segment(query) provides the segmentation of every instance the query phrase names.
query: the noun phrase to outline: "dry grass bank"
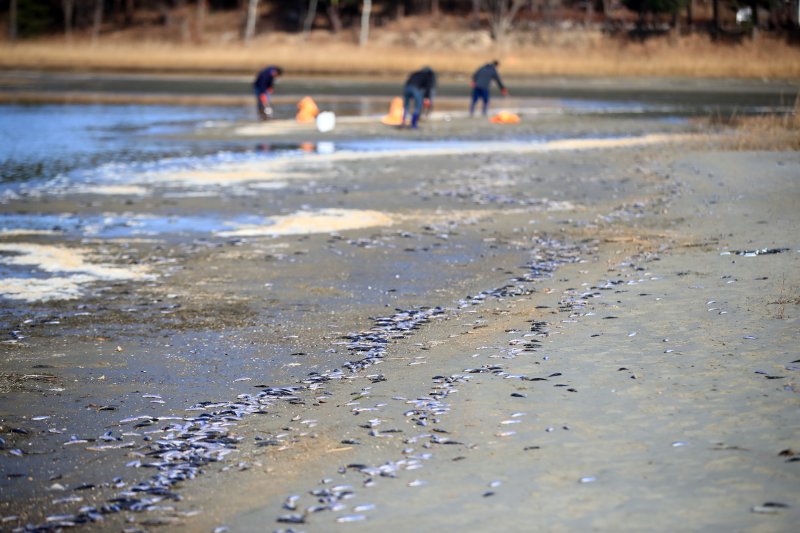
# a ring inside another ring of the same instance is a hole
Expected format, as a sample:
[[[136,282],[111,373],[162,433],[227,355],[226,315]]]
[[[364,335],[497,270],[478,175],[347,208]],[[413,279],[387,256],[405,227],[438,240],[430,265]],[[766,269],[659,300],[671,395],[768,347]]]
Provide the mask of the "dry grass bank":
[[[319,34],[306,41],[294,34],[275,34],[259,38],[249,47],[236,43],[204,44],[173,44],[161,42],[117,42],[107,38],[99,46],[78,42],[67,44],[61,38],[0,46],[0,69],[42,69],[139,72],[250,73],[268,63],[281,64],[291,72],[299,74],[340,74],[401,75],[426,63],[442,73],[463,74],[471,72],[479,62],[495,57],[503,61],[503,74],[520,77],[550,75],[587,76],[729,77],[740,78],[800,79],[800,48],[767,38],[735,45],[720,45],[698,36],[670,40],[664,39],[641,43],[622,42],[595,34],[543,44],[525,43],[499,48],[473,35],[452,33],[406,41],[384,37],[364,48]]]
[[[787,150],[800,151],[800,96],[796,101],[792,112],[778,115],[715,117],[709,119],[710,126],[715,129],[720,128],[728,129],[730,134],[718,138],[726,149],[745,151],[756,150],[783,151]]]

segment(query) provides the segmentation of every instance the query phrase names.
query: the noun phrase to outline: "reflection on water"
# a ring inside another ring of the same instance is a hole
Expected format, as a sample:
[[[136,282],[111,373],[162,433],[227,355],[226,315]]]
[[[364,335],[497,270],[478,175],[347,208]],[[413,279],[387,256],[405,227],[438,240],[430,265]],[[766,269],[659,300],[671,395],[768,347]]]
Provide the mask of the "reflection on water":
[[[132,213],[124,213],[117,215],[80,215],[71,213],[58,215],[46,214],[0,214],[0,225],[3,229],[0,236],[17,234],[24,230],[31,230],[43,232],[52,232],[69,237],[88,237],[108,239],[137,237],[142,238],[170,235],[185,235],[209,234],[244,226],[269,224],[269,220],[262,216],[252,215],[242,215],[230,217],[219,214],[167,215],[152,215]]]

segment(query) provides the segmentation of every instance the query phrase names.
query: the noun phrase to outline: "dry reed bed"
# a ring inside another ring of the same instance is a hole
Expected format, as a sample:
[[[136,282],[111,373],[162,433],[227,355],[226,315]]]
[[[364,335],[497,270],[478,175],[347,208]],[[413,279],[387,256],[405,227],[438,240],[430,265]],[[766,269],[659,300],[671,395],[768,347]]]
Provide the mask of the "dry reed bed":
[[[144,71],[208,73],[220,72],[249,74],[267,63],[281,64],[293,73],[314,74],[339,74],[402,75],[426,63],[444,74],[463,74],[471,72],[477,62],[494,57],[501,59],[504,73],[511,76],[563,75],[572,76],[650,76],[800,79],[800,49],[775,40],[764,39],[737,45],[717,45],[705,39],[693,38],[624,44],[610,39],[594,40],[578,47],[529,47],[502,50],[490,47],[483,50],[425,49],[370,46],[362,49],[354,45],[339,43],[317,43],[274,38],[258,40],[248,48],[240,44],[210,45],[181,45],[149,42],[117,44],[105,43],[95,47],[88,44],[67,44],[59,40],[0,45],[0,69],[50,69],[140,72]]]
[[[776,151],[800,151],[800,96],[798,96],[792,110],[788,113],[751,116],[710,117],[703,122],[714,132],[723,134],[709,136],[708,141],[711,146],[718,145],[725,149],[744,151]]]

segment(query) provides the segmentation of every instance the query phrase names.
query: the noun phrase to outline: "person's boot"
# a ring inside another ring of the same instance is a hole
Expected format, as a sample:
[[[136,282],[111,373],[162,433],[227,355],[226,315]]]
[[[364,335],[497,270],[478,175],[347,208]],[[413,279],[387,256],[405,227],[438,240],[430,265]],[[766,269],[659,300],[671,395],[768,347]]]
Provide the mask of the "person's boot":
[[[418,113],[414,113],[412,116],[411,121],[411,128],[412,128],[416,129],[418,126],[419,115]]]

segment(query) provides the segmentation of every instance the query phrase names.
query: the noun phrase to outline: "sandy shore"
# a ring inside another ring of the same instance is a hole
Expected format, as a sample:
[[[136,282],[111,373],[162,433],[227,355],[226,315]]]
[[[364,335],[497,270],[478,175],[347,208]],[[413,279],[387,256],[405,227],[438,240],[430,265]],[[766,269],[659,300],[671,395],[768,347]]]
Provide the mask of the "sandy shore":
[[[98,273],[125,266],[145,279],[95,276],[78,300],[3,304],[4,326],[17,335],[3,345],[3,528],[73,521],[81,506],[100,509],[121,491],[142,505],[107,514],[95,530],[163,528],[172,531],[333,531],[640,530],[791,531],[800,517],[798,418],[798,330],[800,158],[797,153],[730,152],[692,126],[637,119],[542,117],[519,130],[485,129],[465,119],[431,122],[419,133],[380,130],[376,125],[344,124],[335,143],[356,134],[429,141],[460,134],[464,142],[489,137],[495,143],[365,156],[339,153],[281,159],[243,168],[235,164],[139,177],[132,195],[102,195],[83,190],[48,199],[16,197],[5,210],[141,215],[218,213],[226,221],[249,209],[268,218],[217,228],[205,237],[89,239],[49,234],[1,235],[5,253],[35,244],[68,247],[84,261],[91,246]],[[155,491],[146,479],[181,468],[193,478]],[[299,133],[283,131],[240,131],[262,141],[294,139]],[[194,437],[215,455],[178,457]],[[541,145],[514,144],[521,131],[555,138]],[[203,424],[214,425],[213,437],[192,435]]]

